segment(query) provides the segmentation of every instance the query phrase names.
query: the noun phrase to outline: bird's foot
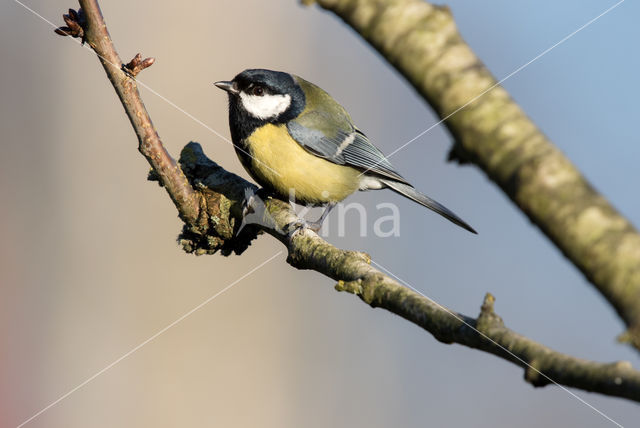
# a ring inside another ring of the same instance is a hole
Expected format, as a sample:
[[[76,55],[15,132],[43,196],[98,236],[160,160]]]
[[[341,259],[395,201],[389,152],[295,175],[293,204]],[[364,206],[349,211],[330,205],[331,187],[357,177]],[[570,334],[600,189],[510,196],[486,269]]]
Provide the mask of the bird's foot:
[[[322,227],[323,224],[330,211],[335,207],[336,203],[330,202],[326,207],[320,218],[316,221],[311,222],[300,218],[296,221],[289,225],[288,234],[291,238],[294,234],[306,229],[308,229],[316,233],[318,233]]]
[[[308,222],[304,219],[298,218],[297,220],[289,224],[286,229],[287,235],[289,239],[292,239],[296,234],[303,233],[307,230],[310,230],[316,233],[320,230],[321,226],[316,224],[318,222]]]
[[[236,233],[236,237],[238,236],[247,224],[247,221],[251,213],[255,213],[255,209],[256,199],[254,189],[248,186],[245,190],[245,196],[241,204],[241,216],[242,220],[239,228]]]
[[[312,222],[306,221],[304,227],[305,227],[311,230],[316,233],[318,233],[322,227],[323,223],[323,219],[316,221]]]
[[[242,209],[241,213],[243,220],[250,214],[255,212],[256,196],[252,188],[246,188],[245,191],[245,197],[243,200],[241,205]]]
[[[242,222],[236,234],[236,236],[240,233],[247,224],[255,224],[267,228],[274,229],[280,232],[275,221],[267,210],[264,198],[270,197],[259,189],[256,193],[252,187],[247,187],[245,190],[245,197],[242,202],[241,207]]]

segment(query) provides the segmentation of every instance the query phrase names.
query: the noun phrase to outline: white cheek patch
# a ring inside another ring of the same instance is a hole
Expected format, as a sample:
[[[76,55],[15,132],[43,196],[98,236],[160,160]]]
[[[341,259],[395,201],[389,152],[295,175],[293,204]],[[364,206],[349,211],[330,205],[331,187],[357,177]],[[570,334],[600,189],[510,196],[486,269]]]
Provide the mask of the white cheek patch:
[[[262,95],[264,96],[251,95],[241,92],[240,95],[241,100],[244,107],[251,115],[258,119],[269,119],[277,117],[288,109],[291,103],[291,96],[287,94],[285,95]]]

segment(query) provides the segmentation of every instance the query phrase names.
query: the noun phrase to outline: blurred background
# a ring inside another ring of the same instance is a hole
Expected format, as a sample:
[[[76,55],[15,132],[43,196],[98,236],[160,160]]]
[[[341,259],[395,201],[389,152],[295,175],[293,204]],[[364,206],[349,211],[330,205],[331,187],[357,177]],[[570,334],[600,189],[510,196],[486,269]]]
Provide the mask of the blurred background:
[[[15,427],[283,249],[273,238],[260,237],[242,257],[186,255],[176,243],[181,224],[166,192],[146,179],[148,168],[122,107],[94,54],[68,38],[56,37],[51,26],[12,0],[0,4],[0,129],[0,427]],[[333,281],[316,273],[292,269],[281,255],[24,426],[35,427],[171,427],[180,426],[307,427],[472,426],[476,427],[613,426],[606,419],[559,387],[534,388],[522,381],[523,370],[492,356],[456,345],[444,345],[405,320],[333,290]],[[355,210],[343,238],[330,226],[326,239],[340,247],[365,251],[386,268],[443,305],[475,317],[487,290],[497,296],[496,310],[511,328],[560,351],[598,361],[628,360],[639,369],[639,355],[614,340],[625,328],[609,305],[490,181],[474,167],[460,167],[444,162],[452,139],[440,125],[392,157],[396,167],[421,190],[453,209],[481,233],[476,237],[388,191],[358,194],[348,201],[362,203],[374,214],[378,203],[395,202],[401,210],[400,237],[360,236]],[[357,124],[387,154],[438,121],[429,108],[386,62],[336,17],[317,8],[304,8],[293,0],[192,2],[103,0],[102,9],[119,53],[128,62],[137,52],[157,58],[156,64],[139,76],[146,85],[228,138],[226,96],[212,85],[246,68],[261,67],[295,72],[326,89],[350,111]],[[554,143],[569,156],[600,191],[636,225],[640,225],[639,168],[640,146],[637,131],[639,4],[627,1],[505,82],[504,86]],[[461,34],[499,80],[611,6],[615,1],[449,1]],[[201,143],[210,157],[231,171],[247,177],[228,143],[144,88],[143,97],[167,149],[175,156],[190,139]],[[575,394],[623,425],[638,424],[638,404],[574,390]],[[23,0],[26,5],[60,26],[62,13],[77,3],[58,0]]]

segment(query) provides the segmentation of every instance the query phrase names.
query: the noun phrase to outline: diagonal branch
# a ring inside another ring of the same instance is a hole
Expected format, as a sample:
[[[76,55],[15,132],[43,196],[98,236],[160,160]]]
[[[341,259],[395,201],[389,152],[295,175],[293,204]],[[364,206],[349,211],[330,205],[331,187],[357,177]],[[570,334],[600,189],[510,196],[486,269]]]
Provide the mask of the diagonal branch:
[[[139,144],[138,149],[147,160],[157,175],[161,184],[166,187],[169,194],[177,208],[180,216],[185,222],[196,224],[200,213],[200,201],[199,196],[191,186],[175,161],[168,153],[162,144],[139,94],[135,80],[129,77],[138,73],[140,68],[151,65],[152,59],[145,60],[146,64],[136,61],[137,57],[128,64],[131,68],[124,67],[114,47],[101,13],[97,0],[80,0],[81,10],[77,13],[71,13],[65,16],[65,21],[69,26],[69,19],[77,18],[84,31],[82,35],[83,42],[87,42],[96,53],[119,97],[138,138]],[[73,28],[73,21],[69,27]]]
[[[587,181],[576,168],[533,123],[494,78],[461,37],[448,8],[432,5],[422,0],[316,0],[320,6],[335,13],[378,50],[385,59],[402,73],[445,122],[456,141],[450,158],[475,164],[485,172],[551,240],[613,306],[629,329],[620,337],[640,350],[640,236],[635,228],[601,195]]]
[[[338,249],[307,228],[295,233],[279,232],[286,231],[299,220],[287,202],[266,197],[265,208],[273,222],[273,228],[262,228],[283,243],[289,251],[288,263],[297,268],[315,270],[337,281],[336,289],[356,294],[369,305],[386,309],[425,329],[443,343],[457,343],[492,354],[525,368],[525,379],[534,386],[544,386],[551,382],[633,400],[640,402],[640,372],[633,369],[628,361],[606,364],[587,361],[559,353],[514,332],[507,328],[493,310],[493,296],[487,295],[479,317],[475,319],[455,313],[409,289],[372,267],[368,256],[363,253]],[[130,72],[124,72],[95,0],[81,0],[82,12],[75,15],[87,17],[82,23],[83,35],[76,31],[77,37],[83,37],[100,57],[106,72],[123,104],[140,142],[140,150],[153,167],[153,178],[161,182],[174,202],[185,224],[180,240],[186,250],[197,254],[234,251],[239,254],[260,231],[255,224],[245,228],[239,237],[234,237],[240,226],[242,202],[247,188],[256,189],[253,185],[225,170],[206,157],[197,143],[190,143],[182,150],[179,167],[166,152],[145,109]],[[61,31],[70,36],[74,24],[67,23],[69,31]],[[131,67],[144,63],[140,58]]]
[[[307,229],[293,235],[278,233],[275,229],[285,230],[299,219],[286,202],[275,199],[266,199],[266,208],[274,221],[276,228],[264,230],[280,240],[289,250],[288,263],[299,269],[311,269],[338,281],[335,289],[355,294],[372,307],[380,307],[398,315],[430,332],[438,340],[446,344],[456,343],[493,354],[524,368],[526,381],[537,387],[553,383],[640,401],[640,371],[634,370],[629,362],[624,361],[607,364],[588,361],[560,353],[521,335],[507,328],[500,317],[494,313],[493,306],[494,298],[489,293],[485,298],[479,317],[475,319],[452,311],[413,291],[371,266],[369,256],[361,252],[341,250],[328,243],[316,234]],[[180,161],[189,178],[200,183],[200,189],[208,200],[220,198],[220,205],[235,204],[240,205],[239,195],[243,194],[243,189],[253,185],[226,171],[205,156],[199,144],[191,142],[183,149]],[[195,243],[183,241],[183,245],[192,250]]]

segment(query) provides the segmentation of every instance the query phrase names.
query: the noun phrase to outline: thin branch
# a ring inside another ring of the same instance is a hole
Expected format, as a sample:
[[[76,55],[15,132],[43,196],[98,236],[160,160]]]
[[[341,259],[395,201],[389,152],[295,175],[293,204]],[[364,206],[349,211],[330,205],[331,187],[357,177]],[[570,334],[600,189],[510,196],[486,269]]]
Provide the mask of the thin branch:
[[[78,26],[82,26],[82,37],[95,51],[119,97],[139,140],[139,150],[147,160],[157,175],[161,184],[165,187],[178,210],[180,216],[185,222],[195,225],[199,218],[201,200],[189,183],[179,167],[163,146],[139,94],[135,81],[132,77],[142,69],[150,66],[153,60],[149,58],[143,61],[136,61],[137,57],[129,63],[131,69],[123,68],[123,64],[114,47],[99,7],[97,0],[80,0],[81,10],[77,13],[70,11],[69,15],[64,16],[65,22],[74,33],[69,34],[77,38]],[[69,33],[62,27],[57,33]]]
[[[364,253],[337,249],[306,228],[294,233],[286,232],[299,220],[287,202],[278,199],[264,198],[265,208],[273,222],[273,227],[264,229],[283,243],[289,251],[288,263],[299,269],[312,269],[338,281],[335,289],[356,294],[369,305],[386,309],[425,329],[443,343],[457,343],[493,354],[525,368],[525,379],[534,386],[544,386],[552,380],[557,383],[609,395],[640,401],[640,372],[634,370],[628,362],[605,364],[587,361],[559,353],[509,330],[493,311],[493,296],[487,295],[479,317],[475,319],[454,313],[404,286],[372,267],[368,256]],[[199,254],[221,251],[241,253],[258,232],[256,225],[248,225],[239,236],[235,236],[240,226],[242,202],[247,188],[255,190],[255,186],[228,172],[206,157],[197,143],[189,143],[182,151],[179,166],[169,157],[152,125],[132,78],[121,70],[121,63],[110,39],[96,1],[80,0],[87,21],[82,26],[85,39],[101,58],[102,63],[122,102],[140,141],[140,150],[150,162],[154,172],[151,178],[160,180],[174,201],[186,225],[180,238],[185,250]]]
[[[613,306],[629,329],[620,337],[640,350],[640,236],[635,228],[601,195],[593,188],[575,167],[534,124],[504,90],[461,37],[448,8],[429,4],[423,0],[316,0],[320,6],[335,13],[375,48],[405,77],[445,121],[456,142],[451,152],[451,158],[464,162],[472,162],[484,171],[555,244]]]

